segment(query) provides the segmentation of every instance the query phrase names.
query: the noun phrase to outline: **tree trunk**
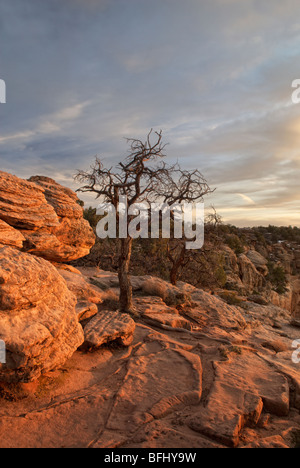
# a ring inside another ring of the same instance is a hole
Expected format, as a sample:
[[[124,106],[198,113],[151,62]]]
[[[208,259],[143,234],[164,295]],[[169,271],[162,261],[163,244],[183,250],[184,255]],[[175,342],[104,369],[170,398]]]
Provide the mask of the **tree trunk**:
[[[172,285],[176,285],[178,277],[179,271],[183,264],[185,259],[186,250],[185,243],[181,248],[180,252],[177,258],[173,258],[170,254],[168,256],[172,263],[172,266],[170,272],[170,281]]]
[[[133,312],[132,293],[132,288],[129,277],[129,267],[131,255],[132,247],[132,238],[126,238],[124,239],[120,239],[121,246],[121,250],[119,260],[119,268],[118,272],[120,291],[120,295],[119,299],[121,312]]]
[[[170,271],[170,281],[172,285],[176,286],[177,280],[178,269],[176,264],[174,264]]]

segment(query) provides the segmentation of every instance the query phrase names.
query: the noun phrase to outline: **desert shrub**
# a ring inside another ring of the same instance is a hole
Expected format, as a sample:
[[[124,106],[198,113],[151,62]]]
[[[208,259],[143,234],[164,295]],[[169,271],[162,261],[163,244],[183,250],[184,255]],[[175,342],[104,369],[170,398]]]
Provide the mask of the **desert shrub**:
[[[119,297],[117,293],[113,290],[111,289],[109,289],[104,292],[103,291],[102,297],[103,301],[101,305],[102,310],[104,308],[106,308],[112,310],[117,310],[119,307]]]
[[[242,304],[243,300],[239,297],[235,291],[223,291],[218,295],[229,305],[239,306]]]
[[[235,234],[225,235],[225,243],[234,251],[236,255],[242,254],[244,251],[243,243],[242,242],[239,237]]]
[[[97,210],[96,208],[88,207],[90,208],[85,208],[83,214],[84,219],[86,219],[89,223],[91,227],[95,230],[96,230],[97,224],[101,218],[102,217],[97,215]]]
[[[271,283],[272,284],[275,291],[279,294],[283,294],[287,291],[286,286],[287,284],[287,280],[285,272],[282,266],[281,265],[277,265],[270,261],[269,261],[267,266],[269,271],[267,278]]]

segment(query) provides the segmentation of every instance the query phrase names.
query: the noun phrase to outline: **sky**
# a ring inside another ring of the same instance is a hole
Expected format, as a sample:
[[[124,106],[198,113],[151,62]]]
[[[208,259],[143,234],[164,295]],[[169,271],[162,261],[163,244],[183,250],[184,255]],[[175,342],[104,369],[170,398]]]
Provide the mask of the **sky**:
[[[0,169],[24,178],[34,175],[46,175],[74,189],[79,187],[72,178],[79,169],[87,170],[97,154],[108,167],[123,160],[128,153],[126,138],[138,138],[144,140],[150,129],[163,132],[163,141],[168,144],[166,162],[178,162],[185,169],[199,169],[215,193],[204,199],[207,210],[212,204],[225,221],[238,226],[275,225],[300,225],[300,105],[292,102],[292,82],[300,77],[300,6],[297,0],[108,0],[0,0],[0,78],[6,82],[6,104],[0,104]],[[95,203],[88,195],[80,195],[87,205]]]

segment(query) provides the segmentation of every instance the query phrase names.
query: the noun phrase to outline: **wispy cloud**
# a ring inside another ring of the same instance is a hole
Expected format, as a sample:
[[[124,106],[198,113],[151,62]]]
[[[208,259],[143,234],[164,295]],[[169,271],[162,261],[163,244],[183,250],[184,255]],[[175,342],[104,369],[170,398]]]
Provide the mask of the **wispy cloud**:
[[[251,205],[255,205],[255,203],[250,197],[246,195],[241,193],[237,193],[237,195],[241,197],[245,202]]]
[[[299,77],[300,23],[297,17],[299,6],[296,0],[272,0],[272,15],[264,2],[253,0],[212,0],[208,2],[171,0],[144,2],[137,0],[74,0],[43,2],[36,0],[5,0],[0,3],[1,51],[0,62],[1,76],[7,83],[7,104],[0,106],[0,132],[1,168],[25,177],[39,172],[72,184],[72,174],[79,168],[87,169],[96,154],[103,156],[108,164],[120,161],[127,152],[125,137],[144,137],[150,128],[162,129],[168,148],[168,161],[178,160],[183,167],[201,169],[212,188],[217,188],[212,197],[215,207],[228,221],[240,224],[245,223],[292,222],[300,226],[299,206],[300,152],[300,107],[291,103],[291,82]]]

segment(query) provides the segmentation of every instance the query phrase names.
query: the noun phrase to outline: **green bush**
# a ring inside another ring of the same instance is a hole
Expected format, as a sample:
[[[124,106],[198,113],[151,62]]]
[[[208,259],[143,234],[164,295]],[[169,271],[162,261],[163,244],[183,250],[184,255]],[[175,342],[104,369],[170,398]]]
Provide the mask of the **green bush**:
[[[282,266],[281,265],[277,265],[270,261],[269,261],[267,266],[269,271],[267,278],[271,283],[272,284],[275,291],[279,294],[284,294],[287,290],[286,288],[287,280],[285,272]]]
[[[225,243],[234,251],[236,255],[239,255],[243,253],[244,251],[243,243],[242,242],[238,236],[234,234],[229,234],[231,235],[226,235],[225,239]]]

